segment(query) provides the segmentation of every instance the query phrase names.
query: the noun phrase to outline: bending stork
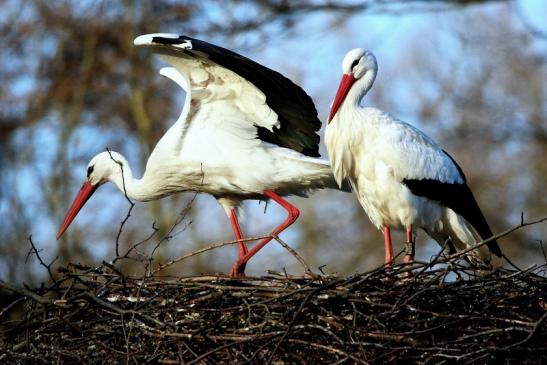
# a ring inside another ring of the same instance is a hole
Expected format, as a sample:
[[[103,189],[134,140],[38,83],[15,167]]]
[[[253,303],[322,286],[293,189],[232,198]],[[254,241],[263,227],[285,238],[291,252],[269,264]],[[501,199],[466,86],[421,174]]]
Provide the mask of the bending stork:
[[[320,127],[316,109],[311,99],[303,90],[281,74],[229,50],[187,36],[170,34],[150,34],[136,37],[134,45],[147,48],[158,54],[173,67],[163,68],[160,73],[174,81],[186,91],[186,97],[182,113],[176,122],[159,141],[149,157],[144,174],[140,179],[134,177],[126,159],[117,152],[102,152],[92,159],[87,168],[87,177],[60,227],[57,238],[63,234],[87,200],[103,183],[112,182],[131,199],[147,201],[186,191],[204,192],[213,195],[225,210],[231,222],[236,239],[241,241],[244,237],[237,218],[241,202],[246,199],[273,200],[287,210],[288,216],[270,235],[278,235],[295,221],[300,211],[281,196],[292,194],[304,196],[311,190],[322,188],[337,188],[329,162],[318,158],[319,136],[315,133]],[[243,276],[246,264],[271,238],[263,239],[249,250],[244,242],[239,241],[239,256],[231,270],[232,276]]]

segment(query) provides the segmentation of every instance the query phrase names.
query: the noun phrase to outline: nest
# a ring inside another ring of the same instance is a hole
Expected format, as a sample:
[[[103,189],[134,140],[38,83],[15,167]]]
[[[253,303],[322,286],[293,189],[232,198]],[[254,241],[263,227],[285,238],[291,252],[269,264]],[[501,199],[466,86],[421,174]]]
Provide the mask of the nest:
[[[14,287],[2,282],[3,287],[22,294],[16,303],[24,305],[24,318],[0,324],[0,363],[150,363],[171,364],[262,363],[281,364],[304,363],[380,363],[393,362],[418,363],[435,362],[488,363],[492,362],[547,363],[547,265],[526,270],[502,269],[479,277],[457,261],[450,261],[439,267],[424,263],[413,266],[414,277],[407,279],[396,271],[405,269],[397,265],[389,277],[383,268],[347,278],[327,277],[295,277],[270,273],[268,277],[235,279],[221,275],[178,278],[146,275],[137,277],[124,275],[115,266],[106,263],[94,268],[70,265],[60,271],[60,277],[51,286],[34,289]],[[5,316],[9,308],[5,308],[0,315]]]

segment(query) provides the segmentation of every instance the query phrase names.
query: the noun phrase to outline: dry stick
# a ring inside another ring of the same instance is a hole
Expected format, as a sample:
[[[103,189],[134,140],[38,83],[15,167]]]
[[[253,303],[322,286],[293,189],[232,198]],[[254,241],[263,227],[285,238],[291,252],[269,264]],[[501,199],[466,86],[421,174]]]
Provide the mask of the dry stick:
[[[183,209],[176,220],[169,230],[164,236],[157,244],[150,255],[149,266],[150,268],[152,265],[152,260],[155,252],[159,247],[164,240],[168,240],[182,232],[184,232],[188,226],[191,222],[185,226],[182,230],[178,232],[173,235],[171,234],[176,227],[185,219],[193,204],[198,194],[197,190],[193,197]],[[201,185],[203,185],[205,174],[203,170],[203,163],[200,164],[201,180]],[[148,269],[147,271],[149,276],[153,274]]]
[[[272,352],[266,363],[267,364],[271,364],[274,356],[279,347],[284,340],[287,336],[296,321],[297,317],[304,308],[307,303],[314,295],[323,290],[328,289],[339,284],[342,281],[337,280],[330,283],[317,288],[310,292],[304,299],[295,313],[284,334],[277,343]]]
[[[122,272],[114,265],[107,262],[103,260],[102,264],[109,268],[115,273],[117,274],[120,279],[121,279],[124,293],[128,292],[127,291],[126,279]]]
[[[114,312],[121,315],[131,315],[135,316],[136,315],[149,321],[163,328],[169,327],[167,325],[159,320],[148,315],[142,314],[135,310],[126,310],[115,305],[105,301],[98,297],[94,293],[88,292],[82,293],[82,297],[90,299],[97,303],[97,304]]]
[[[501,333],[504,333],[512,331],[528,332],[527,329],[521,327],[511,326],[513,327],[508,327],[491,329],[463,336],[461,336],[453,340],[452,343],[456,343],[459,342],[473,338]]]
[[[182,340],[183,341],[180,341],[186,348],[190,353],[196,357],[198,357],[199,356],[186,341]],[[182,355],[180,352],[180,348],[179,350],[179,360],[178,364],[182,364],[184,363]],[[205,358],[204,360],[205,364],[209,364],[209,363]]]
[[[288,342],[296,343],[305,345],[328,351],[344,356],[353,360],[358,363],[364,364],[368,364],[367,362],[343,351],[329,346],[319,344],[297,339],[289,339]]]
[[[199,362],[203,360],[210,355],[214,353],[229,347],[254,340],[257,337],[254,337],[249,339],[245,339],[222,345],[211,350],[206,352],[192,360],[186,363],[188,365],[194,364]]]
[[[129,203],[130,207],[124,219],[121,223],[117,234],[116,241],[116,258],[120,257],[119,250],[119,242],[122,232],[124,226],[131,216],[131,212],[135,204],[128,196],[127,193],[123,168],[123,164],[112,156],[112,153],[107,146],[106,150],[113,161],[120,166],[121,171],[122,179],[123,192],[126,199]]]
[[[131,315],[131,317],[129,321],[129,330],[127,333],[125,330],[125,322],[123,316],[121,316],[122,325],[123,333],[125,337],[125,342],[127,355],[126,362],[127,364],[129,361],[129,356],[130,344],[129,340],[131,336],[131,334],[133,330],[133,325],[135,317],[135,314],[138,313],[139,301],[141,297],[141,290],[144,284],[144,280],[141,280],[137,285],[137,293],[136,300],[137,298],[136,304]]]
[[[4,314],[9,312],[10,310],[21,302],[27,300],[27,298],[23,296],[19,298],[18,298],[11,303],[5,307],[0,311],[0,320]],[[0,284],[1,286],[1,281]]]
[[[0,287],[22,295],[23,296],[31,298],[37,302],[43,304],[52,304],[59,307],[68,308],[69,306],[57,303],[49,299],[39,295],[25,288],[12,285],[1,280],[0,281]]]
[[[528,222],[524,222],[522,214],[521,217],[521,223],[518,225],[506,230],[499,233],[489,238],[456,253],[448,256],[440,260],[439,259],[446,245],[446,241],[440,252],[418,273],[418,275],[422,274],[426,270],[436,264],[449,262],[455,259],[463,256],[469,252],[474,250],[490,242],[508,235],[513,232],[524,227],[534,225],[542,222],[547,221],[547,216]],[[403,269],[397,272],[401,272],[408,271]]]
[[[123,173],[123,165],[112,157],[111,151],[107,148],[107,150],[112,160],[119,164],[122,170],[122,178],[124,194],[130,205],[130,207],[125,218],[121,223],[116,240],[116,257],[113,261],[113,263],[121,259],[128,258],[131,252],[137,249],[137,247],[149,241],[159,230],[155,227],[155,221],[152,226],[154,231],[150,236],[130,247],[123,256],[119,256],[119,239],[121,235],[123,227],[129,218],[132,210],[135,204],[131,201],[127,195]],[[163,241],[172,237],[185,230],[187,226],[185,227],[174,235],[171,234],[175,227],[183,221],[197,196],[198,192],[196,192],[190,201],[182,211],[177,219],[165,236],[159,241],[148,258],[148,267],[150,267],[155,252]],[[201,165],[202,179],[203,184],[204,176],[203,168]]]
[[[308,274],[313,280],[321,279],[321,276],[317,274],[313,273],[309,266],[305,261],[294,249],[289,246],[282,240],[276,235],[272,237],[283,247],[297,259],[304,268],[306,274]]]
[[[392,307],[392,311],[394,311],[402,304],[408,304],[412,299],[425,290],[425,288],[415,293],[409,297],[405,299],[407,293],[411,291],[417,283],[416,281],[410,283],[405,290],[403,294],[399,296],[399,298],[396,303]],[[420,276],[429,268],[435,265],[437,261],[442,254],[446,248],[448,244],[448,240],[446,240],[440,250],[433,258],[430,262],[426,263],[420,271],[416,274],[416,278]],[[431,282],[437,281],[437,277],[433,277],[435,278],[428,280]],[[404,298],[404,303],[402,302]]]
[[[220,242],[192,252],[179,256],[156,268],[149,274],[153,275],[169,266],[186,259],[202,253],[208,251],[224,246],[236,244],[240,242],[245,242],[259,240],[266,238],[273,237],[271,236],[265,236],[261,237],[253,237],[245,239],[228,241]]]
[[[513,232],[522,228],[540,223],[546,221],[547,221],[547,216],[531,221],[527,222],[523,222],[523,218],[521,215],[521,222],[520,224],[501,232],[493,236],[478,243],[456,253],[448,256],[443,260],[439,261],[439,263],[443,263],[462,256],[469,252],[474,250],[485,245],[486,244],[503,237],[508,235]]]
[[[119,250],[119,245],[122,232],[124,226],[131,216],[131,212],[135,204],[127,198],[130,202],[130,206],[125,217],[122,221],[119,228],[116,238],[115,244],[116,250],[115,248],[116,254],[116,258],[120,257]]]
[[[546,252],[543,244],[543,240],[537,240],[540,242],[538,242],[544,257],[545,261],[546,263],[547,261],[547,252]]]
[[[159,229],[155,227],[155,221],[152,225],[153,232],[147,237],[139,242],[138,242],[133,245],[127,250],[123,256],[118,256],[111,262],[113,263],[117,262],[119,260],[124,259],[128,259],[131,252],[135,250],[141,245],[147,242],[155,236]],[[123,221],[122,224],[124,223]],[[137,252],[140,254],[138,251]]]
[[[533,328],[525,339],[511,345],[504,347],[503,350],[508,350],[519,346],[524,344],[530,340],[531,340],[533,336],[537,333],[543,323],[547,318],[547,313],[546,311],[535,324]]]
[[[174,332],[160,331],[156,329],[151,330],[144,330],[143,333],[150,336],[157,337],[166,337],[181,338],[191,340],[198,340],[209,339],[215,341],[253,341],[259,339],[267,339],[281,335],[285,332],[283,331],[279,331],[248,335],[221,335],[206,335],[199,334]]]
[[[33,251],[39,261],[40,264],[47,269],[49,275],[54,284],[58,284],[58,283],[55,279],[51,270],[51,266],[58,258],[58,256],[53,259],[49,264],[45,264],[45,263],[42,259],[39,253],[40,251],[36,248],[32,239],[32,235],[30,235],[27,239],[31,245],[31,249],[29,251],[25,260],[25,263]]]
[[[172,225],[168,231],[161,240],[159,240],[154,248],[151,253],[149,259],[149,269],[152,265],[153,257],[156,251],[163,242],[170,239],[175,236],[181,232],[185,231],[189,224],[185,226],[182,230],[172,235],[173,230],[185,219],[193,204],[198,194],[197,191],[191,199],[182,210],[179,214],[173,225]],[[148,270],[147,270],[147,276],[154,274]]]
[[[153,275],[169,266],[186,259],[197,255],[202,253],[208,251],[228,245],[232,245],[241,242],[245,242],[261,240],[265,238],[271,238],[276,241],[297,259],[304,268],[305,272],[313,279],[317,279],[321,277],[313,272],[302,257],[299,254],[276,235],[269,235],[271,236],[254,237],[238,240],[226,241],[214,244],[198,250],[179,256],[158,267],[149,273],[149,275]]]
[[[420,268],[421,266],[421,270],[416,274],[415,278],[417,278],[421,275],[428,269],[432,267],[439,262],[438,261],[438,260],[442,255],[447,247],[449,241],[448,239],[442,244],[441,248],[437,254],[431,259],[427,262],[425,264],[421,264]],[[399,270],[395,270],[394,273],[400,273],[417,269],[411,266],[405,265],[404,265],[399,268]]]

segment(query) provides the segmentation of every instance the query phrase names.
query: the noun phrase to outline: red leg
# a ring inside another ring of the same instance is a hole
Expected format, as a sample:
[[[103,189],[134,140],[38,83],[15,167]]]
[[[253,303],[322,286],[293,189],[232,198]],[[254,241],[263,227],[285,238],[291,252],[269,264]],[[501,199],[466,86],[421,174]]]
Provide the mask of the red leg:
[[[236,209],[231,209],[230,215],[230,219],[235,236],[237,240],[243,240],[244,238],[238,221]],[[248,252],[248,248],[246,247],[245,242],[239,242],[239,258],[243,257]]]
[[[384,240],[385,248],[385,255],[384,264],[387,266],[391,266],[393,263],[394,258],[393,253],[392,243],[390,229],[388,226],[384,226],[383,229]]]
[[[270,198],[287,210],[288,215],[285,221],[272,231],[271,236],[276,236],[296,221],[300,213],[298,209],[271,190],[265,190],[264,195],[269,198]],[[266,237],[259,242],[234,264],[231,271],[231,276],[241,276],[243,266],[244,269],[246,263],[263,247],[272,240],[272,237]]]
[[[236,240],[243,240],[243,235],[238,221],[236,209],[232,208],[230,212],[230,220],[234,233]],[[239,244],[239,251],[238,260],[236,263],[244,257],[248,253],[248,249],[245,243],[241,241],[237,244]],[[245,265],[242,265],[240,272],[238,276],[244,276]]]
[[[406,229],[406,244],[405,242],[406,253],[404,257],[403,262],[406,264],[410,264],[414,262],[415,248],[415,240],[412,229],[412,225],[409,225]],[[405,274],[406,278],[412,277],[412,273],[410,271]]]
[[[388,226],[384,226],[383,229],[384,240],[385,250],[385,256],[384,260],[385,272],[386,276],[384,280],[385,284],[390,284],[393,282],[392,271],[392,267],[394,259],[393,252],[391,236],[390,229]]]

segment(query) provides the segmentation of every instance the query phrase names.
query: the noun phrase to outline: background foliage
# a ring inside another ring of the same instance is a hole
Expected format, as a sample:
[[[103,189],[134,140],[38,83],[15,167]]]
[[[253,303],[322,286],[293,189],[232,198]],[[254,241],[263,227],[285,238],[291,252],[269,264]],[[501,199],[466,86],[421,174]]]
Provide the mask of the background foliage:
[[[547,122],[547,30],[535,20],[547,17],[547,8],[538,1],[406,1],[374,0],[353,2],[337,1],[167,1],[4,1],[0,1],[1,55],[0,88],[0,277],[12,281],[43,279],[33,257],[28,258],[30,234],[47,261],[96,263],[113,256],[116,236],[128,208],[127,200],[112,187],[103,187],[87,205],[61,241],[54,241],[55,231],[83,178],[88,160],[107,147],[124,153],[140,173],[152,148],[180,111],[184,95],[175,85],[157,75],[160,63],[156,56],[131,46],[136,35],[160,31],[186,34],[230,48],[278,70],[300,84],[313,98],[324,121],[340,75],[340,61],[349,48],[366,47],[377,53],[380,66],[379,77],[365,104],[377,106],[419,127],[438,140],[459,161],[495,233],[520,222],[521,211],[527,219],[547,215]],[[295,227],[282,237],[301,253],[313,268],[325,264],[327,272],[351,273],[378,266],[382,260],[381,238],[351,194],[322,190],[308,199],[290,198],[303,212]],[[209,196],[198,196],[175,234],[162,242],[157,258],[176,256],[211,243],[233,239],[224,211]],[[159,242],[194,196],[188,193],[157,202],[136,204],[119,240],[125,247],[144,239],[158,229],[151,242]],[[547,232],[545,223],[518,232],[500,241],[503,250],[520,265],[545,262],[541,244]],[[177,272],[228,271],[237,249],[228,247],[198,256],[176,268]],[[244,232],[251,236],[265,234],[284,214],[272,205],[264,216],[264,205],[248,202]],[[273,244],[251,261],[247,273],[261,275],[266,269],[300,270],[291,257]],[[438,248],[421,234],[417,255],[427,259]]]

